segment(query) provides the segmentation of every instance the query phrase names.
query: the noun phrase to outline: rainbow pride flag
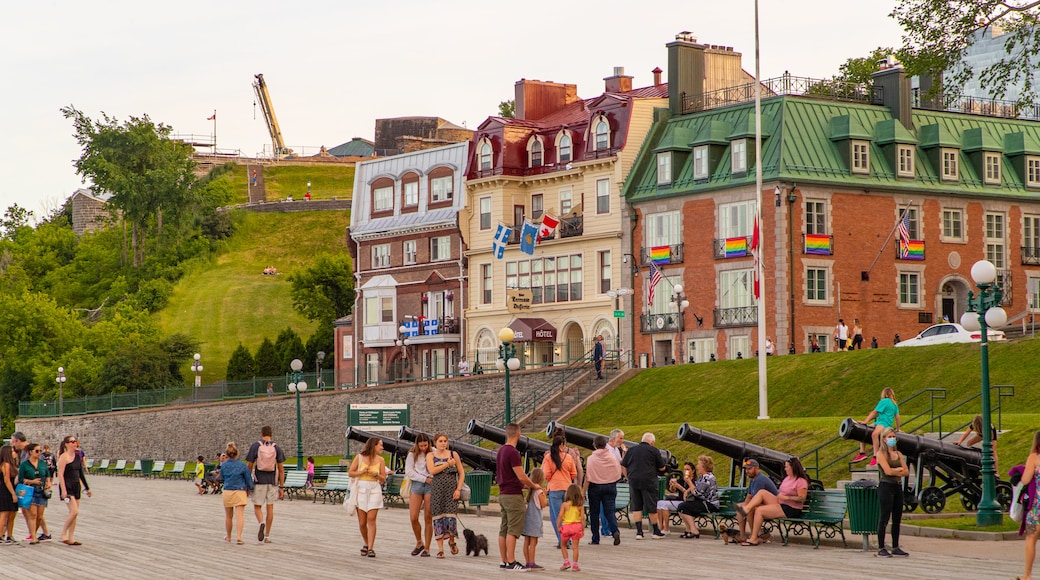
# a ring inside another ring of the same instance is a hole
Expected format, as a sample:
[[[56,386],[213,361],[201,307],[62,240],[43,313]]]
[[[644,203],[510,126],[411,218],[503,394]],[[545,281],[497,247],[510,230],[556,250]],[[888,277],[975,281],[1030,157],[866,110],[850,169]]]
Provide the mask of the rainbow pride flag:
[[[650,257],[652,262],[657,265],[666,265],[671,263],[671,247],[667,245],[663,246],[652,247],[650,251]]]
[[[742,257],[748,255],[747,241],[747,237],[737,237],[733,238],[727,238],[725,241],[725,245],[724,252],[725,258]]]
[[[805,234],[805,254],[829,255],[833,254],[830,236],[821,234]]]
[[[909,260],[924,260],[925,256],[924,249],[925,244],[923,240],[909,240],[905,245],[902,254],[902,259]]]

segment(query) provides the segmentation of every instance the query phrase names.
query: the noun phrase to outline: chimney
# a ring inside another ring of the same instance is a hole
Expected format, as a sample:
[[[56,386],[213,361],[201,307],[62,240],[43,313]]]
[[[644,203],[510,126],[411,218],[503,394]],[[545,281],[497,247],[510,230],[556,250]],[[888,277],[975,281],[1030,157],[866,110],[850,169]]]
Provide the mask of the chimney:
[[[882,65],[880,70],[872,74],[874,86],[874,103],[888,107],[894,117],[901,122],[906,129],[912,130],[911,90],[909,81],[902,66],[892,57],[888,57],[878,64]]]
[[[705,47],[696,43],[696,38],[687,30],[676,35],[675,41],[667,44],[668,56],[668,85],[669,107],[673,115],[679,115],[683,113],[683,95],[690,96],[703,94],[704,90],[705,58]]]
[[[545,81],[521,79],[515,83],[515,119],[538,120],[580,99],[577,95],[576,85],[557,83]]]
[[[655,67],[651,72],[652,72],[654,80],[654,86],[660,86],[662,83],[662,79],[661,75],[663,71],[659,67]]]
[[[626,92],[632,90],[632,76],[626,76],[624,73],[624,67],[614,67],[613,76],[604,78],[605,84],[605,92],[610,93]]]

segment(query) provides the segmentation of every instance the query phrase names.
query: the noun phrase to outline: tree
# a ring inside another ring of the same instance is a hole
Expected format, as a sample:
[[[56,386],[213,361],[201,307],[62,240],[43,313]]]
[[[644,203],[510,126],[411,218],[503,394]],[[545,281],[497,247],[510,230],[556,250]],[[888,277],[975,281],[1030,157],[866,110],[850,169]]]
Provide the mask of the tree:
[[[317,257],[311,266],[293,273],[289,278],[291,285],[291,296],[294,308],[308,319],[324,323],[330,323],[352,312],[355,298],[354,281],[352,276],[350,258],[347,254],[333,255],[324,254]]]
[[[274,344],[269,338],[265,337],[254,356],[256,377],[272,377],[284,374],[289,369],[281,367],[279,356]]]
[[[5,212],[0,221],[0,238],[13,238],[18,229],[29,227],[34,213],[21,207],[16,204],[12,204]]]
[[[241,342],[228,360],[226,379],[230,381],[237,380],[244,380],[252,378],[255,374],[255,363],[253,358],[249,351]]]
[[[292,359],[305,358],[305,351],[302,339],[296,331],[291,328],[287,327],[279,333],[274,345],[278,357],[280,373],[289,372]],[[304,361],[305,369],[307,365]]]
[[[515,118],[515,100],[511,100],[503,101],[499,103],[498,108],[500,117],[509,118]]]
[[[1019,104],[1032,104],[1038,100],[1034,85],[1036,56],[1040,53],[1040,29],[1037,25],[1040,17],[1040,0],[1024,0],[983,1],[977,0],[900,0],[892,15],[904,29],[904,61],[915,69],[946,73],[944,91],[949,96],[958,96],[965,83],[977,75],[981,86],[986,87],[994,98],[1000,99],[1006,95],[1008,87],[1021,84],[1023,88],[1018,100]],[[969,48],[985,33],[999,28],[1006,34],[1005,55],[995,63],[977,72],[962,60]]]

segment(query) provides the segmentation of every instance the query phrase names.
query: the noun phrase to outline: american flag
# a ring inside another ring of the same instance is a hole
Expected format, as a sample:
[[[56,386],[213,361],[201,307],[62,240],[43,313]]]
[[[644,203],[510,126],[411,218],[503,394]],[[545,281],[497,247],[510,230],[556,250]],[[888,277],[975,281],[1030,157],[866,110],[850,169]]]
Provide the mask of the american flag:
[[[909,233],[909,211],[905,210],[902,218],[898,226],[898,231],[900,243],[899,254],[900,252],[900,257],[904,259],[908,257],[909,253],[910,234]]]
[[[650,271],[648,277],[649,286],[648,284],[647,305],[653,307],[655,289],[656,285],[663,279],[663,275],[659,268],[651,261],[650,264]]]

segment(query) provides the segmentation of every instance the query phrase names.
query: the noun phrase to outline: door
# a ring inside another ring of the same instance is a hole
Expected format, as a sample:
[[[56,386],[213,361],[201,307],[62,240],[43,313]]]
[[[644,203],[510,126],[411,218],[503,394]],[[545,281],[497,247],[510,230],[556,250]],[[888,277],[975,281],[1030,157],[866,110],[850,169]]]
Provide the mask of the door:
[[[952,297],[942,297],[942,315],[944,321],[955,322],[959,322],[959,320],[956,316],[955,301]]]

